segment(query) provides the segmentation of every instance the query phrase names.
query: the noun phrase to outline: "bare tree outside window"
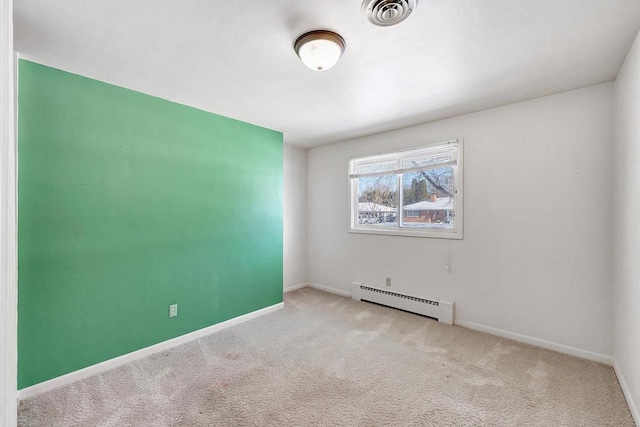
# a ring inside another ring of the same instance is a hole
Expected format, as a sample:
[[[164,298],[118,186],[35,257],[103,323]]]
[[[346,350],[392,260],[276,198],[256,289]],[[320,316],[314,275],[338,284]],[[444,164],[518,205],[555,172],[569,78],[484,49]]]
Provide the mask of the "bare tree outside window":
[[[398,195],[397,191],[398,185],[398,177],[395,174],[364,178],[358,179],[358,222],[361,224],[383,226],[397,226]]]

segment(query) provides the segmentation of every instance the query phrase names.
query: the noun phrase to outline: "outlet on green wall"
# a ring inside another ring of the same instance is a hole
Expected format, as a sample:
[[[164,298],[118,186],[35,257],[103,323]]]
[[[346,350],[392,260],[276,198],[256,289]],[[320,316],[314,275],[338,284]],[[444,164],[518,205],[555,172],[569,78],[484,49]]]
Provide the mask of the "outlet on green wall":
[[[19,64],[19,186],[18,229],[19,251],[19,389],[278,303],[282,301],[282,134],[277,132],[22,60]],[[179,304],[179,317],[168,318],[169,304]]]

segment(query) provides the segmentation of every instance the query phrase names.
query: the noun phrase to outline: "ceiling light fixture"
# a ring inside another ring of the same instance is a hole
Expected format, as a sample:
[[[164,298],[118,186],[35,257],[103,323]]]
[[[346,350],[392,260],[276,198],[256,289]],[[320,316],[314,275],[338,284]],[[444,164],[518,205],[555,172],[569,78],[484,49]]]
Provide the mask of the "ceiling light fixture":
[[[346,45],[345,40],[337,33],[325,30],[314,30],[301,35],[294,43],[294,48],[298,56],[307,67],[315,71],[324,71],[329,69],[335,65],[344,52]]]

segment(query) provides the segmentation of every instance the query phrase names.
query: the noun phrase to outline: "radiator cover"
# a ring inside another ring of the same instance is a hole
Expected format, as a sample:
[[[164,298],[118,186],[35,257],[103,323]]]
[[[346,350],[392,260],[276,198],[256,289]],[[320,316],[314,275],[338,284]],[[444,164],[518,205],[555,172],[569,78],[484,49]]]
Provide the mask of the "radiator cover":
[[[438,300],[432,300],[372,287],[355,281],[352,285],[352,298],[355,300],[371,302],[434,318],[441,322],[454,325],[454,303]]]

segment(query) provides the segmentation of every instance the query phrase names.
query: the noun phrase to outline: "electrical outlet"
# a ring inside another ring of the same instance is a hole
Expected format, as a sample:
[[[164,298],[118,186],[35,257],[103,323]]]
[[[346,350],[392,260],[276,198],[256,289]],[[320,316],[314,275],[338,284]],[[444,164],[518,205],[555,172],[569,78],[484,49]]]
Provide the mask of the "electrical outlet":
[[[169,306],[169,317],[176,317],[178,314],[178,308],[177,304],[173,304]]]
[[[391,278],[387,277],[385,283],[386,286],[389,287],[391,286]]]

